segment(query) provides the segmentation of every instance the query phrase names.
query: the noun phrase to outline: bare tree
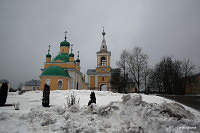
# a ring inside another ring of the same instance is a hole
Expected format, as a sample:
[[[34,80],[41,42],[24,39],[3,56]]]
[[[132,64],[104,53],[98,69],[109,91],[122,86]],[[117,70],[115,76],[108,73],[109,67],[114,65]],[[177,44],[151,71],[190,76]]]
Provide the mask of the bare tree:
[[[137,46],[136,47],[135,46],[131,52],[128,52],[128,57],[127,62],[129,75],[135,82],[137,86],[138,90],[140,90],[140,86],[141,86],[143,79],[144,81],[144,75],[143,77],[145,69],[148,63],[147,61],[148,57],[147,55],[142,52],[142,48]]]
[[[190,89],[192,85],[197,85],[197,80],[194,79],[196,78],[192,79],[194,78],[190,78],[193,74],[196,66],[191,63],[193,62],[189,59],[184,59],[182,62],[182,67],[181,65],[182,69],[182,71],[184,83],[183,87],[184,85],[184,88],[185,92],[187,88],[185,87],[190,87]]]
[[[195,70],[195,65],[193,65],[191,60],[189,59],[184,59],[182,62],[182,72],[184,77],[187,77],[192,75],[194,70]]]
[[[123,88],[123,92],[125,92],[126,87],[127,83],[126,85],[127,82],[126,82],[128,79],[128,77],[126,77],[127,73],[127,66],[128,68],[127,63],[129,54],[127,50],[125,49],[123,50],[122,51],[122,52],[120,56],[120,60],[118,61],[116,62],[118,63],[116,63],[119,68],[121,68],[121,69],[123,73],[123,82],[122,80],[123,86],[122,84]]]
[[[193,71],[195,68],[195,67],[189,59],[181,61],[173,58],[169,56],[165,56],[167,57],[163,57],[162,59],[155,67],[153,74],[151,74],[151,88],[154,88],[158,93],[169,94],[176,94],[180,95],[185,94],[185,91],[186,87],[192,83],[190,80],[192,79],[194,83],[194,79],[190,78],[193,73]]]
[[[146,93],[149,93],[150,90],[149,89],[150,75],[153,71],[150,67],[149,69],[149,66],[146,64],[145,68],[144,66],[143,78],[144,82],[143,80],[144,84],[144,89]]]

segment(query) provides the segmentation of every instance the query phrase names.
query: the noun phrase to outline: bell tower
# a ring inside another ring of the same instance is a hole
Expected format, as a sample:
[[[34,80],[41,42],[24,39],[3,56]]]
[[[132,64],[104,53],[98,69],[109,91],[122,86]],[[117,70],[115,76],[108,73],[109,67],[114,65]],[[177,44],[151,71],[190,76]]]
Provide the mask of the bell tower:
[[[97,55],[97,68],[109,68],[110,66],[110,60],[111,52],[107,50],[107,47],[105,38],[105,34],[106,34],[104,30],[104,26],[103,29],[103,33],[102,31],[103,38],[100,49],[101,50],[96,53]]]
[[[102,31],[103,38],[101,44],[100,50],[97,53],[96,51],[97,59],[97,64],[96,69],[88,69],[87,71],[89,87],[91,89],[98,90],[102,91],[103,90],[105,91],[110,90],[110,86],[111,72],[112,70],[110,65],[111,53],[108,49],[106,43],[105,35],[106,35],[105,31],[103,26],[103,33]]]

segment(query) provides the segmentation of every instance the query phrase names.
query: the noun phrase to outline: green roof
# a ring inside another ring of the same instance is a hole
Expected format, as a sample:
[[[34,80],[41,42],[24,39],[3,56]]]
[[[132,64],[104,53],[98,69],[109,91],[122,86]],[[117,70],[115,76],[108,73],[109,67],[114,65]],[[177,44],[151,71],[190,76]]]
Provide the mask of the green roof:
[[[61,46],[68,46],[69,48],[70,44],[70,43],[65,40],[61,42],[60,45]]]
[[[51,66],[43,70],[42,74],[39,76],[59,76],[66,77],[70,77],[68,72],[66,71],[68,70],[65,70],[62,68],[58,66]]]
[[[50,57],[52,56],[48,53],[47,55],[46,53],[46,57]]]
[[[69,54],[63,53],[58,54],[54,59],[53,57],[52,62],[55,62],[56,60],[60,60],[64,62],[69,62]]]

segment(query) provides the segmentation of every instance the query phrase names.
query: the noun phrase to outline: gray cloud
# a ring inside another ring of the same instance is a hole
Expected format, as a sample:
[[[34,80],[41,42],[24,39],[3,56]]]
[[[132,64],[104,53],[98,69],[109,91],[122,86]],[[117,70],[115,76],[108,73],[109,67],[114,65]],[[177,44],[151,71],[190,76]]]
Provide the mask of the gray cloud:
[[[105,1],[107,0],[99,1],[90,0],[78,1],[61,0],[57,1],[52,0],[34,1],[20,0],[16,1],[0,1],[0,79],[4,78],[9,80],[16,87],[19,82],[23,82],[33,78],[39,78],[43,64],[45,60],[45,54],[47,53],[48,45],[51,45],[51,53],[54,57],[59,51],[59,44],[64,38],[64,31],[68,29],[68,41],[74,44],[74,52],[80,51],[81,67],[81,71],[85,73],[88,68],[95,68],[96,64],[96,52],[99,50],[102,38],[102,27],[105,26],[107,44],[112,53],[111,63],[113,67],[116,67],[115,63],[119,58],[122,49],[130,49],[137,45],[141,46],[149,56],[151,65],[153,65],[159,61],[162,56],[169,55],[174,55],[174,57],[181,59],[186,58],[190,58],[194,64],[200,66],[199,54],[200,46],[200,0],[131,0],[123,1],[115,0]]]

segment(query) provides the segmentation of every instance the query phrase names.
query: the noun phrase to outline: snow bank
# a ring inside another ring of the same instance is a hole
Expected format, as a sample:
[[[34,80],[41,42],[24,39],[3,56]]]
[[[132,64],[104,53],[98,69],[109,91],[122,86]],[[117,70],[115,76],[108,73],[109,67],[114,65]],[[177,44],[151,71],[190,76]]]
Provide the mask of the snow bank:
[[[90,91],[82,90],[84,91],[52,91],[50,95],[51,100],[50,103],[50,108],[45,108],[41,106],[41,101],[37,100],[41,98],[41,92],[26,92],[19,96],[12,93],[13,99],[15,95],[16,100],[27,99],[28,103],[21,102],[22,107],[19,111],[13,110],[13,112],[9,111],[2,111],[0,107],[0,132],[18,132],[22,133],[31,132],[45,132],[43,133],[55,132],[59,133],[66,132],[72,133],[77,132],[97,133],[102,132],[125,133],[135,133],[133,132],[141,133],[145,132],[149,133],[162,132],[200,132],[200,117],[188,110],[183,106],[179,104],[167,100],[163,98],[151,95],[150,96],[137,94],[132,94],[124,95],[116,93],[108,92],[100,92],[94,91],[97,99],[97,104],[92,104],[89,106],[87,106],[88,100],[89,102]],[[77,98],[80,98],[80,103],[72,106],[69,108],[63,104],[66,103],[66,97],[74,92]],[[23,111],[23,107],[30,108],[27,112]],[[11,110],[11,107],[6,107],[7,109]],[[184,128],[182,127],[189,127],[194,129]],[[33,95],[38,97],[33,98]]]

